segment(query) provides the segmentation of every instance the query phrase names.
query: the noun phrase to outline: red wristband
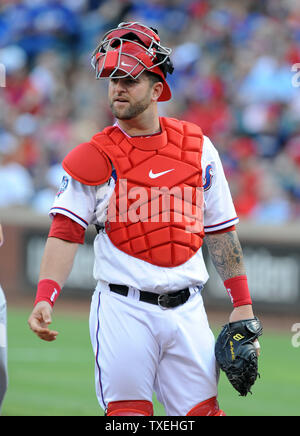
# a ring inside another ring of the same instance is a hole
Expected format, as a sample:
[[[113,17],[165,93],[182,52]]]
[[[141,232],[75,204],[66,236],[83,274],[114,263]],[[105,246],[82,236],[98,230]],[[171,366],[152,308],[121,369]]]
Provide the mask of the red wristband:
[[[241,276],[237,276],[233,278],[228,279],[224,281],[224,285],[230,297],[234,307],[237,307],[245,305],[251,305],[252,301],[250,295],[247,278],[246,274]]]
[[[53,307],[55,302],[58,297],[61,290],[61,289],[58,283],[52,280],[48,279],[44,279],[40,281],[39,281],[37,289],[36,300],[35,298],[34,307],[38,302],[43,301],[45,301],[51,304],[52,308]]]

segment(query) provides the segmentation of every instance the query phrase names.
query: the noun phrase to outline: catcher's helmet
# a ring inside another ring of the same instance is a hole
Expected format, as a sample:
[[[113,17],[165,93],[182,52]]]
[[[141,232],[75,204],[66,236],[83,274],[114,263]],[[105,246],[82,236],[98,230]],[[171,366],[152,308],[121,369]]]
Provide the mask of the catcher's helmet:
[[[146,70],[160,77],[164,86],[159,101],[168,101],[171,97],[171,92],[166,80],[167,73],[172,74],[174,68],[170,59],[171,49],[160,45],[160,39],[155,29],[146,26],[137,22],[129,22],[127,23],[120,23],[117,28],[111,30],[105,34],[101,42],[95,50],[92,57],[92,65],[96,72],[96,79],[111,77],[118,78],[124,78],[129,76],[135,79]]]

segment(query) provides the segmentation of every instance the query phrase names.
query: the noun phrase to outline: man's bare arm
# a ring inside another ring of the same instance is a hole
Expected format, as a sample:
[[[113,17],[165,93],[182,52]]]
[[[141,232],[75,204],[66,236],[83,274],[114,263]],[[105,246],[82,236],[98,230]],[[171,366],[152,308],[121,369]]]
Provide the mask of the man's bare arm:
[[[47,240],[41,264],[39,280],[47,279],[51,279],[55,281],[62,287],[63,287],[72,269],[76,253],[78,248],[78,244],[60,239],[52,237],[47,239]]]
[[[237,276],[246,274],[243,258],[242,250],[236,230],[230,232],[211,235],[207,234],[204,238],[214,265],[223,282],[228,279]]]
[[[41,264],[39,280],[48,279],[53,280],[63,287],[72,269],[73,264],[78,247],[78,244],[66,241],[56,238],[48,238],[45,248]],[[33,332],[42,339],[46,341],[52,341],[56,339],[58,332],[48,328],[52,321],[52,306],[46,301],[40,301],[35,306],[28,320],[28,323]]]
[[[243,254],[240,242],[236,231],[232,231],[230,232],[222,233],[211,235],[207,234],[205,237],[205,241],[211,258],[214,265],[223,282],[228,279],[238,276],[246,275],[246,271],[243,258]],[[241,306],[234,308],[234,309],[230,316],[230,322],[246,319],[254,317],[252,305],[247,305]]]

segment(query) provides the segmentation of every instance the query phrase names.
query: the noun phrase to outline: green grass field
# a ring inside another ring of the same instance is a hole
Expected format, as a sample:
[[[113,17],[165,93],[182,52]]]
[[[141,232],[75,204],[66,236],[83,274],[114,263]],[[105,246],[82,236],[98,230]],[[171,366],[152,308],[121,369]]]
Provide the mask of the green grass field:
[[[55,313],[53,327],[61,333],[54,343],[46,343],[38,339],[29,329],[27,322],[29,310],[14,309],[8,311],[8,339],[9,387],[2,410],[2,416],[99,416],[104,415],[97,403],[94,387],[94,358],[89,340],[88,321],[87,316],[79,315],[74,316]],[[260,341],[263,349],[260,361],[261,378],[257,381],[252,394],[245,398],[239,397],[230,385],[225,376],[221,375],[219,390],[219,402],[223,410],[230,416],[300,416],[300,348],[293,348],[291,342],[291,333],[282,334],[266,332]],[[155,400],[155,416],[164,415],[164,408]]]

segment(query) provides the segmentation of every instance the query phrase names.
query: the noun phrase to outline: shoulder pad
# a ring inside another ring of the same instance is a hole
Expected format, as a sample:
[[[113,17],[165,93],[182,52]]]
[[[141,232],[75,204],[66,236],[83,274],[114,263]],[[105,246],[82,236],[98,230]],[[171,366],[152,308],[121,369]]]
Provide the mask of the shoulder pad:
[[[183,120],[182,123],[182,124],[185,128],[186,133],[191,136],[198,136],[203,137],[203,133],[201,128],[197,124],[187,121]]]
[[[83,143],[74,148],[64,159],[62,165],[66,172],[76,180],[84,184],[93,186],[105,183],[111,175],[112,171],[111,163],[108,157],[99,149],[89,142]]]
[[[163,121],[164,125],[166,128],[170,128],[176,130],[189,136],[198,136],[202,137],[203,133],[200,127],[194,123],[187,121],[183,120],[179,120],[175,118],[167,117],[161,117],[162,122]]]

